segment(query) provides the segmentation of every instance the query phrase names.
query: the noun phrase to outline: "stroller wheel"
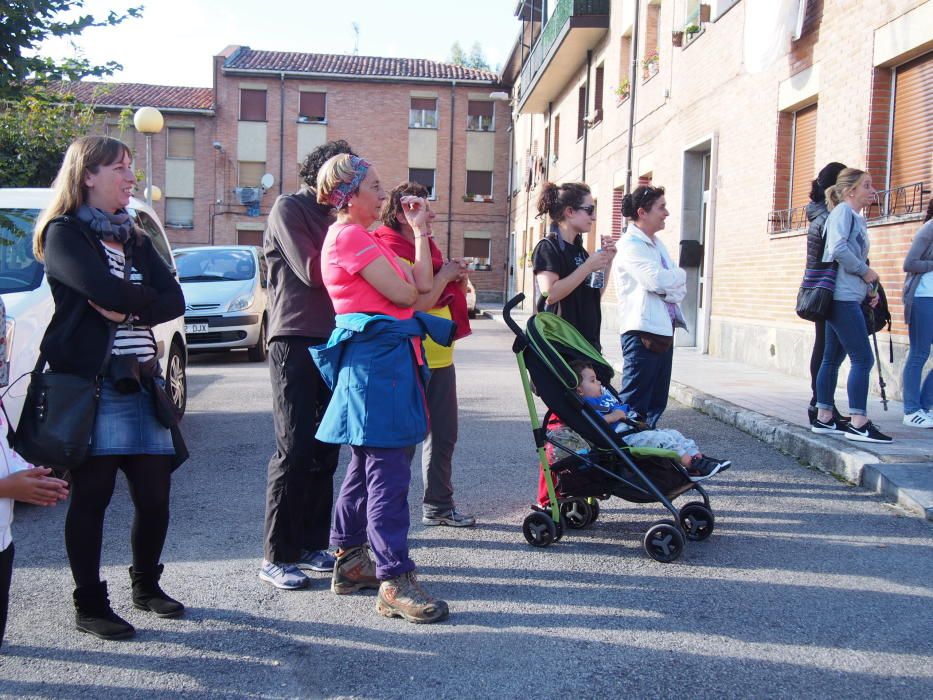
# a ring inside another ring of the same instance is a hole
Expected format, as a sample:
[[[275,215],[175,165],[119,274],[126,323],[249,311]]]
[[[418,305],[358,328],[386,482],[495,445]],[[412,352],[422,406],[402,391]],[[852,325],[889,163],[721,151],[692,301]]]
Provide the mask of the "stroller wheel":
[[[677,559],[682,552],[685,544],[684,537],[673,521],[665,520],[654,524],[649,528],[644,537],[643,544],[646,553],[652,558],[661,563],[668,563]]]
[[[538,547],[546,547],[558,540],[557,531],[557,526],[551,517],[544,513],[536,511],[529,514],[524,520],[522,529],[526,541],[533,546]]]
[[[698,541],[702,541],[708,538],[712,534],[714,527],[715,519],[712,511],[702,503],[694,502],[685,505],[679,512],[679,519],[684,532],[688,540]]]
[[[567,525],[570,529],[582,529],[588,526],[593,520],[593,509],[591,505],[585,498],[577,497],[573,497],[566,500],[561,503],[561,514]]]

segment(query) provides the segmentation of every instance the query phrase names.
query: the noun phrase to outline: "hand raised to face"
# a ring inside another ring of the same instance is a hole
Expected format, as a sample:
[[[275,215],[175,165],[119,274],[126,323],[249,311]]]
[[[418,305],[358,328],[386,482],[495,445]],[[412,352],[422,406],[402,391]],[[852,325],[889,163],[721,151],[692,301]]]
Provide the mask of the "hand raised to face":
[[[414,229],[423,229],[427,226],[429,218],[429,212],[426,201],[423,198],[411,195],[402,196],[400,200],[402,206],[403,212],[409,225]]]

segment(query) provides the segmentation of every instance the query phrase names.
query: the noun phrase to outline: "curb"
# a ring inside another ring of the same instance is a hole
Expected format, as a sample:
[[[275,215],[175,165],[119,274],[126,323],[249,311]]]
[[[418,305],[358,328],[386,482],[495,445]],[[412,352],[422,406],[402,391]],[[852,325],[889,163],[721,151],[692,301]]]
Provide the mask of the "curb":
[[[900,486],[898,482],[903,483],[907,471],[921,465],[893,464],[880,464],[874,454],[845,445],[830,445],[825,438],[818,438],[804,428],[792,425],[782,420],[753,411],[701,392],[680,382],[671,381],[670,396],[679,402],[747,433],[806,463],[837,475],[854,485],[864,487],[896,503],[913,514],[933,520],[933,506],[929,505],[929,494],[922,490]],[[923,468],[931,467],[927,463]]]

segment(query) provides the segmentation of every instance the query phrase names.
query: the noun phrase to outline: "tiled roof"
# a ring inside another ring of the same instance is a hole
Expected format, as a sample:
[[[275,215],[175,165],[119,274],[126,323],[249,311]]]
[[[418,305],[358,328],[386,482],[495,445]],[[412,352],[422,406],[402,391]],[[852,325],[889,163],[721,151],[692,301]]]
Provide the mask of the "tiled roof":
[[[197,110],[211,110],[213,106],[213,88],[167,86],[133,83],[116,83],[84,81],[54,83],[52,87],[63,93],[74,95],[79,101],[90,104],[127,107],[151,106],[162,109]]]
[[[248,47],[241,47],[224,64],[224,69],[233,71],[240,70],[320,74],[329,74],[337,76],[347,76],[431,80],[465,80],[497,83],[500,77],[494,72],[469,68],[462,66],[420,59],[376,57],[344,55],[265,51],[253,50]]]

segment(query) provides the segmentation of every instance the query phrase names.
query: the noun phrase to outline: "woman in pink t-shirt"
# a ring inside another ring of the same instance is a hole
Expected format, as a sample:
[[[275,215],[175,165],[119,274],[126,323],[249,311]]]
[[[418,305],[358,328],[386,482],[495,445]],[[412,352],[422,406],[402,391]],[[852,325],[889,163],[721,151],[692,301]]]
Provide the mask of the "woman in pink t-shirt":
[[[376,607],[383,616],[403,618],[413,622],[435,622],[448,616],[448,604],[429,595],[414,577],[415,564],[408,555],[409,508],[407,500],[410,478],[409,449],[350,445],[352,456],[335,506],[331,542],[338,552],[331,587],[335,594],[347,594],[366,588],[378,588]],[[318,202],[332,204],[338,217],[328,231],[321,252],[322,277],[337,314],[357,313],[384,314],[402,320],[412,318],[419,295],[431,290],[433,279],[427,204],[421,197],[407,197],[403,203],[404,214],[415,232],[416,258],[413,267],[399,260],[391,250],[367,230],[379,218],[386,195],[376,170],[366,160],[342,153],[326,162],[319,172],[317,184]],[[370,557],[367,544],[371,547],[375,561]]]

